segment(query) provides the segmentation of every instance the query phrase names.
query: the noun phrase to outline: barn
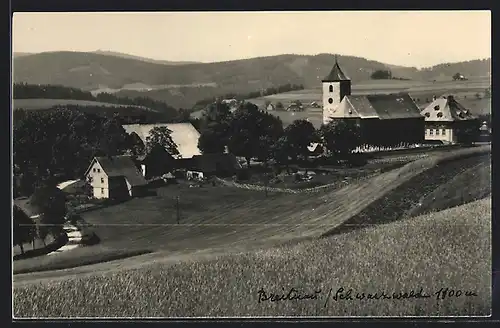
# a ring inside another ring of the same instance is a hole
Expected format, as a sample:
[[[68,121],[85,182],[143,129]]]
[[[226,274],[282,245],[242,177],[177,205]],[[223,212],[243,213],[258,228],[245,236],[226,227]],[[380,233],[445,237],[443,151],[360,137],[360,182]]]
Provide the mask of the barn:
[[[394,146],[402,143],[413,144],[424,142],[425,120],[418,107],[408,93],[365,95],[351,95],[351,80],[341,69],[336,58],[334,66],[329,75],[322,80],[323,86],[323,124],[338,119],[353,119],[361,129],[362,138],[365,143],[378,146]]]

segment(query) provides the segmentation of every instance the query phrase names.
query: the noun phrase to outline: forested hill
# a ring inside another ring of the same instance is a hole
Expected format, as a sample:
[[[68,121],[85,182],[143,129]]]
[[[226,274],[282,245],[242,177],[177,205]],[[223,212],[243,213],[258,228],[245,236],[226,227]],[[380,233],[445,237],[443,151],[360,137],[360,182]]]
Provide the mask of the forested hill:
[[[190,107],[199,100],[229,93],[246,93],[287,84],[303,85],[307,88],[317,87],[323,77],[328,74],[334,62],[334,54],[306,55],[282,55],[212,63],[198,63],[178,65],[171,65],[100,53],[68,52],[48,52],[37,54],[27,55],[14,58],[14,81],[36,84],[54,84],[78,88],[95,93],[108,90],[117,94],[135,97],[142,93],[153,99],[165,101],[175,107]],[[490,59],[439,65],[424,70],[408,67],[395,66],[354,56],[339,56],[338,59],[344,71],[354,82],[368,80],[374,71],[390,68],[394,77],[416,80],[430,80],[442,77],[449,77],[458,72],[466,76],[484,76],[490,74]]]

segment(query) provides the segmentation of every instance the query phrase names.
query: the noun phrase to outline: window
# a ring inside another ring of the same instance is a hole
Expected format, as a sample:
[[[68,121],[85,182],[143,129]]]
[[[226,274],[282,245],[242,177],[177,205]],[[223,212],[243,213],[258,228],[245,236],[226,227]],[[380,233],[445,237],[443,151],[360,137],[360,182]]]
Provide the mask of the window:
[[[104,194],[104,188],[101,188],[101,194]]]
[[[104,178],[101,178],[101,183],[104,183]]]
[[[436,129],[436,135],[439,135],[439,131],[440,133],[439,129]]]
[[[332,104],[333,103],[333,99],[331,98],[328,99],[329,104]]]
[[[95,173],[96,172],[96,168],[93,168],[93,172]]]
[[[443,136],[446,135],[446,129],[443,128],[442,130],[442,134]]]
[[[441,106],[437,105],[435,107],[434,105],[434,109],[437,111],[441,108],[439,107]]]
[[[439,118],[443,117],[443,113],[442,112],[438,112],[437,115],[438,119]]]
[[[427,135],[427,129],[425,129],[425,135]]]
[[[333,92],[333,85],[330,85],[329,88],[329,92]]]
[[[429,135],[433,136],[431,135],[433,135],[433,131],[435,131],[433,129],[429,129]]]
[[[99,174],[101,172],[100,168],[98,168],[97,171]]]

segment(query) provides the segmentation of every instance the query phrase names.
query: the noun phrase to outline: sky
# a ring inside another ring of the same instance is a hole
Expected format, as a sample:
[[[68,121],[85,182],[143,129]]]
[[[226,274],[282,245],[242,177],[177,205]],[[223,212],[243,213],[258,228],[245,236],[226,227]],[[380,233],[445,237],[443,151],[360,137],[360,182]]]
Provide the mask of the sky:
[[[422,68],[446,62],[454,62],[491,57],[491,11],[335,11],[277,12],[170,12],[44,13],[15,13],[13,18],[12,37],[12,48],[13,52],[78,51],[91,51],[102,50],[119,52],[161,60],[214,62],[283,54],[300,54],[311,55],[326,53],[363,57],[389,64]]]

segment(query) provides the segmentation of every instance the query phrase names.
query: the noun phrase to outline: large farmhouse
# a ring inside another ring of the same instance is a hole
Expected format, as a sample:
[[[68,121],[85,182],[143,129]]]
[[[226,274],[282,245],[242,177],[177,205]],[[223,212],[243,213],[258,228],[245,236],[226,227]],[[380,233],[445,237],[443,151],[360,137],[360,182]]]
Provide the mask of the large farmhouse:
[[[460,142],[460,134],[459,132],[461,129],[474,128],[478,119],[474,116],[465,108],[451,95],[445,95],[440,98],[434,98],[433,102],[423,109],[421,113],[425,118],[426,127],[425,128],[425,140],[438,140],[444,143],[452,144]]]
[[[362,95],[355,96],[351,95],[351,80],[343,73],[337,60],[329,75],[322,80],[323,106],[323,120],[324,124],[336,119],[354,119],[360,127],[363,139],[367,142],[375,144],[420,143],[424,141],[425,118],[420,114],[420,110],[410,96],[406,93],[379,95]]]
[[[124,155],[118,156],[109,156],[95,157],[90,164],[89,167],[85,173],[85,177],[92,187],[94,198],[105,198],[122,199],[140,195],[144,190],[147,183],[143,176],[130,156]]]

